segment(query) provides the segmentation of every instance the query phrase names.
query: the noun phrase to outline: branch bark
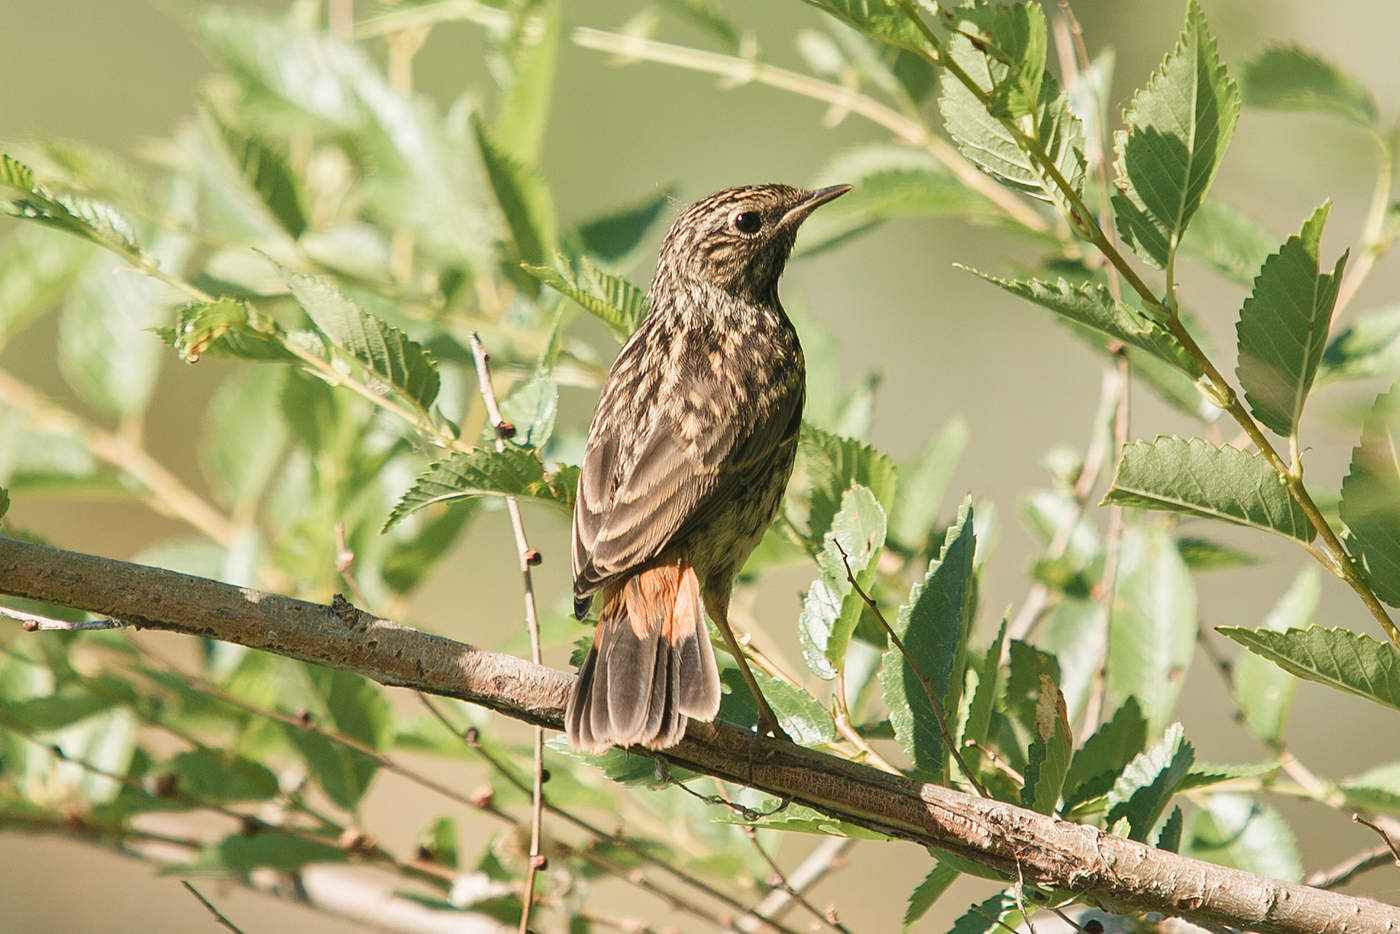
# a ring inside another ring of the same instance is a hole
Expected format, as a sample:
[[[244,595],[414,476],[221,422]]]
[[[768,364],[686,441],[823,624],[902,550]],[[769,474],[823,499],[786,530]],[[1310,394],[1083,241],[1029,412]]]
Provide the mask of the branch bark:
[[[1009,877],[1075,894],[1110,911],[1133,914],[1154,911],[1202,923],[1272,934],[1367,931],[1400,933],[1400,907],[1267,878],[1191,859],[1001,802],[981,799],[786,743],[764,741],[755,749],[750,731],[719,721],[709,725],[692,722],[683,743],[659,755],[673,764],[790,799],[839,819],[971,861]],[[116,617],[136,627],[204,636],[358,673],[382,683],[462,699],[539,726],[559,731],[570,675],[376,618],[339,598],[327,606],[140,565],[0,538],[0,592]]]

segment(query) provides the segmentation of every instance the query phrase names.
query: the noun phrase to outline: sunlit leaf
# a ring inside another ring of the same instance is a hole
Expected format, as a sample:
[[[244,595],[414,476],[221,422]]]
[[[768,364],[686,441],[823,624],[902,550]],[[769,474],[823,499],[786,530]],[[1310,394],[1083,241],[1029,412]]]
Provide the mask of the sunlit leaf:
[[[1349,472],[1343,481],[1339,513],[1350,534],[1349,547],[1360,555],[1369,582],[1378,597],[1393,606],[1400,606],[1400,456],[1400,384],[1376,398],[1366,419],[1359,444],[1353,450]]]

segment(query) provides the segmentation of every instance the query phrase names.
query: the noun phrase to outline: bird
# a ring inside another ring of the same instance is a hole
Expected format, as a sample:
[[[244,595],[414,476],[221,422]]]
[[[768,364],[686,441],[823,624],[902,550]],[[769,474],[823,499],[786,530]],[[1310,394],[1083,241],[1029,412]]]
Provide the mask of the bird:
[[[689,718],[710,722],[720,710],[720,679],[704,616],[712,618],[758,706],[757,737],[787,737],[756,681],[729,625],[728,610],[734,579],[779,509],[794,464],[805,396],[805,366],[798,335],[780,304],[777,287],[800,226],[814,210],[851,190],[848,184],[809,190],[776,183],[725,188],[693,204],[677,217],[661,245],[643,320],[620,350],[603,385],[585,445],[573,515],[572,561],[575,616],[584,621],[597,594],[603,598],[597,630],[566,704],[565,729],[571,747],[597,755],[611,746],[666,749],[682,741]]]

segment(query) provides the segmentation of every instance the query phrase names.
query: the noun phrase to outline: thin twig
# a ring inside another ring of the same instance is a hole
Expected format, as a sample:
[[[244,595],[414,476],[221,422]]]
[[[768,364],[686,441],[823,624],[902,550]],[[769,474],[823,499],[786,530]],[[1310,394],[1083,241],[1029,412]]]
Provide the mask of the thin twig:
[[[790,886],[798,892],[805,891],[815,884],[829,872],[839,868],[844,862],[844,856],[856,841],[849,837],[828,837],[816,846],[798,866],[787,877]],[[774,888],[754,908],[755,912],[774,919],[780,919],[795,903],[791,895],[784,889]],[[758,930],[758,923],[751,916],[739,920],[738,926],[741,931],[749,932]]]
[[[872,612],[921,685],[929,701],[938,724],[944,745],[974,789],[984,798],[989,797],[988,793],[965,762],[949,730],[940,701],[929,679],[921,670],[901,639],[888,622],[877,604],[858,582],[850,566],[848,554],[834,536],[832,540],[841,556],[847,578],[853,589]]]
[[[520,921],[520,934],[527,934],[537,872],[546,865],[541,849],[541,829],[543,805],[543,728],[535,725],[533,741],[533,784],[529,860]],[[505,501],[512,525],[523,582],[525,621],[531,645],[532,660],[537,664],[542,663],[538,620],[531,568],[540,561],[539,553],[529,547],[518,502],[514,496],[506,496]],[[469,341],[475,364],[480,392],[492,425],[497,452],[504,452],[507,439],[514,434],[514,427],[504,420],[499,409],[490,376],[489,359],[477,334],[473,331]]]
[[[235,934],[243,934],[242,930],[221,913],[217,908],[186,880],[180,880],[182,886],[202,904],[220,925]]]
[[[1400,866],[1400,848],[1398,848],[1384,828],[1355,812],[1352,816],[1352,821],[1367,827],[1374,831],[1380,836],[1392,855],[1395,865]]]
[[[750,826],[745,828],[745,833],[751,844],[762,860],[769,868],[776,883],[774,887],[786,892],[793,901],[811,914],[814,918],[835,930],[849,934],[849,929],[837,919],[834,908],[827,912],[821,912],[802,895],[801,891],[792,885],[776,862],[763,847],[757,837],[757,828]]]
[[[1327,869],[1313,873],[1304,880],[1304,884],[1321,889],[1334,889],[1347,883],[1360,874],[1380,866],[1396,864],[1392,846],[1388,842],[1354,855]]]
[[[845,690],[844,670],[837,669],[834,694],[836,711],[833,719],[838,732],[852,743],[871,763],[892,774],[900,774],[898,769],[886,760],[854,727]]]
[[[8,618],[22,623],[22,627],[26,632],[45,631],[83,631],[104,630],[125,628],[128,624],[120,620],[110,618],[84,621],[66,621],[20,611],[12,608],[0,606],[0,617]]]

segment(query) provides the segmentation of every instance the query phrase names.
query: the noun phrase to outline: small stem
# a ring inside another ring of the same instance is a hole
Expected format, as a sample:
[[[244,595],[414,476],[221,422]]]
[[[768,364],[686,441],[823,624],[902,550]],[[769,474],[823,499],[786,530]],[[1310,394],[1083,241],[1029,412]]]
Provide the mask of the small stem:
[[[1330,868],[1313,873],[1304,880],[1304,884],[1321,889],[1333,889],[1343,885],[1362,873],[1381,866],[1396,864],[1392,849],[1388,842],[1354,855]]]
[[[765,850],[758,839],[756,828],[751,826],[744,828],[747,837],[762,860],[769,868],[780,890],[786,892],[792,900],[803,908],[820,922],[825,924],[834,930],[850,934],[849,929],[835,917],[834,912],[830,915],[819,911],[788,880],[776,862]]]
[[[838,732],[855,746],[859,752],[863,753],[867,760],[879,768],[892,774],[902,774],[897,769],[875,750],[863,736],[854,727],[846,696],[844,670],[838,669],[836,673],[836,682],[834,694],[836,705],[834,720]]]
[[[1379,136],[1374,136],[1380,155],[1376,182],[1369,208],[1359,240],[1360,254],[1347,272],[1338,292],[1332,315],[1334,325],[1357,293],[1379,258],[1390,246],[1391,238],[1385,236],[1385,221],[1390,205],[1394,180],[1395,156],[1387,142]]]
[[[1400,849],[1396,845],[1384,828],[1354,812],[1352,816],[1352,821],[1367,827],[1379,835],[1392,856],[1395,865],[1400,867]]]
[[[875,602],[858,582],[851,569],[848,556],[839,542],[833,536],[832,540],[841,556],[848,581],[854,590],[879,621],[887,636],[896,647],[921,685],[935,715],[944,745],[968,781],[981,797],[989,797],[987,792],[967,765],[958,749],[946,722],[941,703],[929,679],[920,669],[901,639],[892,628]]]
[[[186,880],[180,880],[182,885],[190,894],[196,898],[221,926],[235,934],[243,934],[243,932]]]
[[[847,852],[856,843],[853,837],[830,837],[819,843],[787,878],[792,888],[798,891],[804,891],[817,883],[821,878],[841,865]],[[774,919],[780,918],[793,903],[792,897],[783,889],[774,889],[755,906],[755,912]],[[751,916],[739,920],[738,928],[742,931],[749,932],[759,930],[758,924]]]

